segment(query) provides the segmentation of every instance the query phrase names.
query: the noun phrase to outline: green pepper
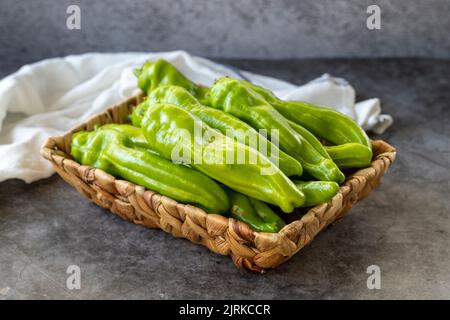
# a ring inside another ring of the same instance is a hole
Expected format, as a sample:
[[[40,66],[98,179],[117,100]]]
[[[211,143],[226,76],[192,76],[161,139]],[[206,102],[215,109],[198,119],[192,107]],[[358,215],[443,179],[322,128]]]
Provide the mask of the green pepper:
[[[332,159],[331,157],[326,150],[326,149],[322,144],[313,134],[303,127],[292,121],[288,120],[289,125],[300,135],[306,140],[307,140],[312,147],[324,157],[328,159]]]
[[[285,212],[292,212],[294,208],[302,205],[305,201],[303,193],[268,159],[256,150],[227,137],[219,132],[211,128],[192,114],[181,107],[171,104],[156,104],[147,110],[141,124],[142,129],[150,147],[155,150],[162,156],[173,161],[189,163],[192,167],[206,174],[212,178],[237,191],[252,197],[278,206]]]
[[[214,181],[204,174],[186,166],[175,164],[151,152],[138,148],[134,148],[133,137],[139,131],[131,128],[122,127],[113,129],[115,125],[108,125],[107,128],[101,128],[91,132],[82,131],[74,134],[72,139],[71,152],[74,159],[83,165],[90,165],[122,178],[140,185],[181,202],[194,204],[204,209],[208,212],[221,213],[227,212],[229,208],[228,198],[224,190]],[[126,133],[134,132],[127,138]]]
[[[151,104],[160,103],[171,103],[184,108],[199,118],[211,127],[220,131],[221,133],[233,138],[242,143],[268,155],[269,160],[280,167],[281,171],[288,176],[297,175],[301,175],[302,171],[301,164],[296,160],[279,149],[266,138],[244,122],[231,115],[219,110],[201,105],[186,89],[176,86],[161,86],[152,91],[149,95],[147,100],[138,105],[133,112],[131,117],[133,125],[139,126],[143,116]]]
[[[134,148],[140,148],[148,150],[148,151],[156,154],[157,153],[149,148],[148,143],[144,136],[141,128],[135,126],[124,124],[106,124],[97,128],[96,131],[109,130],[113,130],[125,135],[127,144],[131,145]]]
[[[331,108],[319,107],[312,104],[300,101],[284,101],[276,97],[270,90],[243,80],[237,80],[249,86],[258,93],[286,118],[299,124],[308,130],[314,135],[335,145],[350,143],[359,143],[371,148],[370,140],[365,132],[355,121],[343,114]]]
[[[339,190],[339,186],[336,182],[328,181],[309,181],[305,182],[299,181],[295,181],[298,188],[305,194],[306,200],[302,207],[310,207],[318,205],[327,202],[337,194]]]
[[[342,145],[330,146],[325,146],[326,150],[333,160],[341,169],[360,168],[367,167],[371,163],[372,157],[372,153],[371,149],[364,145],[357,143],[347,143]]]
[[[242,194],[229,189],[228,188],[227,193],[229,197],[231,205],[231,217],[246,223],[257,231],[274,233],[279,231],[285,224],[283,220],[268,207],[265,203],[248,197]]]
[[[210,90],[210,97],[211,105],[235,116],[251,125],[256,129],[268,129],[268,135],[273,134],[273,129],[277,129],[279,133],[279,145],[282,150],[296,159],[300,162],[304,170],[320,180],[341,182],[346,178],[343,174],[332,160],[324,156],[319,152],[301,135],[292,128],[287,120],[260,95],[244,82],[226,77],[217,80]]]
[[[357,167],[364,167],[369,165],[372,157],[371,144],[369,138],[361,127],[351,119],[344,115],[332,109],[315,106],[306,102],[294,101],[283,101],[277,98],[271,91],[259,86],[243,80],[236,80],[250,87],[259,94],[285,117],[291,121],[300,125],[317,137],[337,145],[343,145],[349,143],[359,143],[365,146],[369,149],[370,153],[356,146],[349,145],[344,148],[329,149],[334,154],[331,158],[339,163],[338,167],[344,169],[350,167],[354,162]],[[139,87],[148,94],[157,87],[167,84],[181,86],[187,90],[204,104],[209,105],[208,88],[194,84],[173,66],[168,62],[164,60],[159,60],[155,62],[147,62],[136,74],[138,78]],[[326,158],[322,148],[315,148]],[[353,150],[357,159],[351,160]],[[343,149],[350,152],[347,154],[343,153]],[[342,181],[342,175],[339,180]],[[309,138],[305,135],[305,139]],[[349,160],[341,160],[345,158]]]
[[[291,127],[304,137],[313,147],[325,157],[332,159],[335,164],[341,169],[359,168],[366,167],[371,163],[372,155],[371,149],[362,144],[356,143],[346,143],[341,145],[329,146],[323,146],[315,136],[306,129],[292,121],[288,121]]]
[[[171,64],[162,58],[156,61],[148,61],[140,68],[135,70],[134,72],[138,80],[138,87],[143,91],[148,94],[156,88],[162,85],[175,85],[183,87],[193,95],[203,104],[208,104],[209,101],[208,96],[208,88],[194,83],[188,79]]]
[[[259,200],[252,198],[249,197],[250,202],[252,206],[260,218],[267,224],[273,225],[275,230],[278,231],[284,227],[285,226],[285,222],[270,208],[267,204]]]

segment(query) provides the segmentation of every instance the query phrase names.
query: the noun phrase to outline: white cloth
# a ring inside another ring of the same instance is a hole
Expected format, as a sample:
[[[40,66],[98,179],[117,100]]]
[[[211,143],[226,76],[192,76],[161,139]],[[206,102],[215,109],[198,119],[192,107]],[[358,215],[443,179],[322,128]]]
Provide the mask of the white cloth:
[[[49,176],[54,172],[49,162],[41,158],[39,152],[41,146],[47,137],[62,134],[71,127],[84,121],[93,114],[102,111],[109,105],[131,96],[137,88],[137,82],[132,72],[134,68],[140,66],[147,60],[163,58],[172,63],[192,81],[206,85],[211,85],[216,77],[227,75],[236,77],[240,76],[271,89],[281,98],[303,100],[333,107],[357,120],[366,129],[371,129],[379,133],[385,130],[392,123],[392,117],[380,114],[379,99],[371,99],[355,104],[355,94],[353,88],[343,80],[325,75],[301,87],[283,81],[226,67],[202,58],[194,57],[182,51],[158,53],[132,53],[106,54],[94,53],[50,59],[24,66],[15,73],[8,76],[0,81],[0,181],[12,178],[21,179],[28,183]]]

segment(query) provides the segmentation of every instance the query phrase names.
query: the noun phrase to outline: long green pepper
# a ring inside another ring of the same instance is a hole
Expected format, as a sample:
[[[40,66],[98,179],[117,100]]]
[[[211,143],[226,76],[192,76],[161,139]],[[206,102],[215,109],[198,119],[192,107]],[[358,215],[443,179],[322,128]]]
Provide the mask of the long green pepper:
[[[246,196],[231,190],[227,188],[226,192],[229,197],[231,216],[236,219],[247,223],[257,231],[262,232],[277,232],[286,224],[268,205],[263,202]],[[97,132],[107,131],[103,135],[108,134],[112,131],[119,133],[121,135],[116,141],[120,141],[129,148],[138,149],[137,155],[145,151],[156,154],[156,151],[149,149],[149,145],[142,132],[142,129],[134,126],[113,124],[106,124],[96,129]],[[109,171],[113,171],[119,176],[118,170],[107,165],[113,163],[117,166],[117,161],[111,162],[110,160],[103,163],[100,167]],[[93,165],[92,160],[84,160],[81,157],[80,161],[87,165]],[[79,137],[75,139],[76,149],[80,151]],[[135,154],[137,153],[127,149],[127,153]],[[132,176],[129,181],[138,181]],[[157,188],[153,185],[147,185],[148,188]],[[83,151],[87,151],[86,146]],[[139,183],[144,183],[140,179]],[[92,139],[98,139],[98,136]],[[74,150],[75,155],[78,152]],[[98,158],[96,162],[98,166]],[[93,133],[88,134],[93,135]],[[177,196],[172,197],[177,198]]]
[[[371,148],[370,140],[365,132],[355,121],[341,113],[333,109],[324,107],[319,107],[312,104],[300,101],[285,101],[276,97],[270,90],[243,80],[236,80],[250,86],[256,92],[257,92],[286,118],[299,124],[304,127],[316,136],[333,144],[338,145],[349,143],[358,143],[364,145],[369,148]]]
[[[350,143],[359,143],[369,149],[363,149],[354,145],[349,145],[342,148],[330,148],[331,158],[339,163],[338,166],[343,169],[348,168],[355,163],[357,167],[364,167],[369,165],[372,157],[371,145],[370,140],[367,135],[357,123],[348,117],[330,108],[320,107],[305,102],[297,101],[284,101],[278,98],[269,90],[262,87],[243,80],[236,80],[250,87],[259,94],[286,118],[302,126],[316,136],[335,145],[342,145]],[[180,86],[186,89],[204,104],[209,105],[209,101],[208,88],[197,85],[188,79],[173,66],[168,62],[164,60],[160,60],[153,62],[148,62],[140,69],[136,73],[140,88],[148,94],[157,87],[162,85],[169,84]],[[352,151],[359,160],[344,160],[352,157]]]
[[[337,164],[339,168],[343,169],[360,168],[367,167],[371,163],[372,157],[372,152],[370,148],[362,144],[356,143],[344,143],[346,144],[331,146],[325,146],[325,149],[332,159]]]
[[[134,73],[138,80],[138,86],[140,89],[148,94],[159,86],[168,85],[176,85],[184,88],[199,100],[202,104],[206,105],[209,103],[208,94],[209,88],[198,85],[188,79],[170,63],[163,59],[160,59],[155,61],[147,61],[140,69],[135,69]]]
[[[157,154],[155,151],[150,149],[147,141],[140,127],[138,127],[126,124],[106,124],[96,128],[96,132],[106,130],[111,131],[115,131],[125,136],[124,141],[128,147],[143,149],[147,151],[152,153]]]
[[[318,205],[327,202],[337,194],[339,190],[339,186],[336,182],[328,181],[295,181],[298,188],[305,194],[306,200],[302,207],[310,207]]]
[[[259,94],[244,82],[226,77],[218,79],[210,89],[210,96],[211,105],[235,116],[251,125],[256,129],[266,129],[270,127],[269,136],[274,128],[279,131],[279,144],[281,149],[299,161],[302,165],[303,169],[319,180],[343,182],[345,177],[336,165],[329,157],[325,157],[319,152],[301,135],[290,126],[288,121]]]
[[[284,101],[276,97],[271,91],[267,89],[244,80],[233,79],[251,87],[288,119],[301,125],[318,137],[336,145],[348,143],[359,143],[371,148],[370,140],[358,124],[348,117],[330,108],[320,107],[305,102],[297,101]],[[207,87],[197,85],[187,78],[171,64],[165,60],[161,59],[153,62],[151,61],[146,62],[141,68],[135,71],[138,81],[139,88],[148,94],[156,88],[162,85],[175,85],[183,87],[204,104],[209,105],[208,91]]]
[[[345,143],[340,145],[330,146],[325,146],[309,131],[293,121],[289,121],[289,123],[293,129],[303,136],[313,147],[325,157],[330,159],[341,169],[360,168],[368,166],[370,164],[372,157],[372,152],[370,148],[360,143]]]
[[[84,165],[91,165],[182,202],[195,204],[209,212],[222,213],[231,212],[231,216],[247,223],[257,231],[266,232],[277,232],[286,224],[265,202],[278,206],[285,212],[290,212],[297,207],[310,207],[329,201],[339,190],[339,183],[345,178],[340,170],[369,166],[372,156],[371,143],[365,132],[353,120],[334,110],[298,101],[284,101],[278,98],[269,90],[246,81],[227,78],[218,79],[211,88],[195,84],[164,59],[152,62],[147,62],[140,68],[135,70],[139,87],[148,94],[147,100],[136,108],[131,117],[134,126],[109,124],[98,128],[92,132],[81,132],[74,134],[71,149],[74,159]],[[280,148],[258,133],[258,129],[271,129],[278,129]],[[288,175],[314,178],[325,181],[290,181]],[[181,160],[185,162],[187,156],[192,162],[177,164],[170,160]],[[334,145],[324,147],[319,139]],[[226,192],[214,179],[226,185]],[[232,162],[226,162],[228,155],[232,153]],[[253,140],[255,135],[260,142],[255,146]],[[197,125],[201,136],[195,136]],[[234,137],[229,137],[230,131]]]
[[[90,165],[140,185],[181,202],[195,204],[209,212],[218,213],[224,213],[228,211],[229,207],[228,197],[222,188],[214,181],[204,174],[186,166],[175,164],[143,148],[139,148],[135,138],[141,136],[139,133],[140,129],[127,125],[110,125],[92,132],[81,131],[74,134],[71,147],[71,153],[74,159],[83,165]]]
[[[252,147],[266,155],[274,164],[279,165],[282,172],[289,176],[296,175],[300,176],[302,173],[302,168],[300,163],[292,157],[280,150],[265,137],[260,134],[249,125],[235,117],[220,110],[201,105],[198,100],[185,89],[178,86],[161,86],[150,92],[146,101],[142,102],[132,113],[131,118],[133,125],[140,126],[141,121],[146,111],[152,104],[161,103],[170,103],[184,108],[199,118],[211,127],[218,130],[222,133],[248,146]]]
[[[261,232],[268,232],[272,233],[277,232],[283,227],[285,226],[285,222],[265,203],[229,189],[226,190],[229,197],[231,206],[231,217],[244,222],[251,226],[254,230]]]
[[[204,173],[234,190],[249,196],[278,206],[285,212],[292,212],[294,208],[302,205],[305,200],[303,193],[283,174],[281,170],[256,150],[233,140],[213,129],[189,112],[182,108],[172,104],[156,104],[147,110],[141,124],[142,129],[150,147],[155,150],[162,156],[173,161],[186,161],[194,168]],[[239,160],[239,155],[243,155],[244,159]],[[233,156],[229,160],[229,155]]]

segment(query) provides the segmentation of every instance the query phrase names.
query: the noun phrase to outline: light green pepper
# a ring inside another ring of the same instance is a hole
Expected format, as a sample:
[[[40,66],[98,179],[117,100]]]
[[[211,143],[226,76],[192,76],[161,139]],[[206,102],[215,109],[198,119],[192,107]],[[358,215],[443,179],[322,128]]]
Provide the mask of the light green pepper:
[[[371,149],[370,140],[365,132],[355,121],[341,113],[331,108],[319,107],[312,104],[300,101],[284,101],[278,98],[269,90],[262,87],[243,80],[236,80],[251,87],[254,91],[258,93],[269,103],[286,118],[302,126],[316,136],[329,142],[335,145],[339,145],[347,143],[360,143]]]
[[[267,204],[259,200],[253,198],[249,198],[251,204],[254,209],[260,218],[267,224],[274,226],[274,227],[275,232],[277,232],[285,226],[285,222],[281,219],[279,215],[274,212]]]
[[[212,213],[224,213],[228,211],[229,207],[228,197],[222,188],[214,181],[204,174],[186,166],[173,163],[147,150],[137,147],[135,138],[141,136],[140,129],[132,126],[122,126],[114,128],[115,125],[107,125],[106,128],[100,128],[91,132],[82,131],[74,134],[72,139],[71,152],[74,159],[83,165],[93,166],[109,173],[140,185],[181,202],[194,204]]]
[[[127,145],[131,146],[134,148],[141,148],[149,151],[156,154],[156,152],[150,149],[147,141],[140,127],[138,127],[126,124],[106,124],[96,128],[96,131],[108,130],[109,131],[115,131],[124,135],[125,136]]]
[[[371,163],[372,157],[372,153],[371,149],[364,145],[357,143],[347,143],[342,145],[330,146],[325,146],[326,151],[337,165],[340,169],[360,168],[367,167]]]
[[[186,89],[176,86],[161,86],[152,91],[148,96],[147,100],[138,105],[132,113],[131,118],[133,125],[139,126],[142,118],[149,106],[156,103],[171,103],[184,108],[199,118],[211,127],[218,130],[222,133],[248,146],[252,147],[266,155],[274,164],[279,165],[281,171],[288,176],[297,175],[301,175],[302,171],[301,164],[292,157],[280,150],[265,137],[260,134],[249,125],[235,117],[220,110],[201,105]]]
[[[176,85],[185,88],[203,104],[209,104],[208,93],[208,88],[194,83],[188,79],[171,64],[164,59],[160,59],[155,61],[148,61],[140,68],[135,70],[134,72],[138,80],[138,87],[143,91],[148,94],[159,86],[166,85]]]
[[[302,207],[310,207],[318,205],[327,202],[337,194],[339,190],[339,186],[337,183],[330,181],[308,181],[304,182],[300,181],[295,181],[298,188],[305,194],[306,200]]]
[[[285,212],[292,212],[294,208],[302,205],[305,201],[303,193],[285,176],[277,166],[256,150],[227,137],[219,132],[211,128],[192,114],[180,107],[170,104],[156,104],[147,110],[141,124],[142,129],[150,147],[167,159],[186,162],[194,168],[204,173],[234,190],[249,196],[278,206]]]
[[[277,232],[285,225],[285,222],[264,203],[260,201],[248,197],[240,193],[228,189],[227,193],[229,197],[231,205],[231,217],[246,223],[258,232],[268,232],[272,233]]]
[[[331,157],[326,150],[326,149],[321,143],[313,134],[303,127],[292,121],[288,120],[289,124],[292,128],[293,129],[306,140],[307,140],[312,147],[324,157],[328,159],[332,159]]]
[[[372,157],[371,144],[370,140],[365,132],[356,122],[344,115],[332,109],[316,106],[305,102],[297,101],[284,101],[278,98],[269,90],[262,87],[243,80],[236,80],[250,87],[260,95],[287,119],[300,125],[317,137],[336,145],[343,145],[349,143],[358,143],[368,147],[368,151],[353,145],[349,145],[342,148],[335,149],[326,147],[332,154],[332,159],[337,161],[339,167],[344,169],[349,167],[353,162],[359,167],[364,167],[369,165]],[[160,60],[153,62],[148,62],[140,69],[136,73],[138,79],[139,87],[148,94],[157,87],[167,84],[181,86],[187,90],[205,105],[210,105],[209,99],[208,88],[196,84],[188,79],[172,65],[168,62],[164,60]],[[325,158],[326,156],[320,148],[316,148]],[[353,151],[355,153],[356,160],[351,160]],[[344,151],[350,152],[345,155]]]
[[[279,134],[278,136],[280,148],[285,152],[299,161],[305,171],[320,180],[341,182],[346,178],[343,174],[332,160],[324,156],[319,152],[301,135],[292,128],[287,120],[260,95],[244,82],[226,77],[217,80],[210,90],[210,97],[211,105],[233,115],[249,124],[256,129],[268,129],[268,135],[273,134],[273,129],[278,130]]]

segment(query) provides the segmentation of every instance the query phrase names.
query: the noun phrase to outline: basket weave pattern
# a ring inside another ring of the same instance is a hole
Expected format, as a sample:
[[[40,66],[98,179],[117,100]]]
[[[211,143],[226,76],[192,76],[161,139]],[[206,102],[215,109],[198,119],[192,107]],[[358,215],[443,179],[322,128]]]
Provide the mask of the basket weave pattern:
[[[287,225],[277,233],[262,233],[254,231],[245,223],[213,213],[208,214],[201,209],[194,206],[181,204],[169,198],[130,182],[118,179],[99,169],[81,165],[73,160],[70,154],[70,146],[73,133],[83,130],[92,131],[95,125],[110,123],[128,123],[127,116],[143,98],[143,94],[139,94],[111,107],[104,112],[93,116],[83,124],[71,130],[62,136],[48,138],[42,147],[41,152],[42,156],[51,161],[58,174],[82,194],[102,207],[108,209],[122,218],[149,228],[159,228],[177,237],[183,237],[195,243],[204,245],[211,250],[222,255],[230,255],[236,265],[249,271],[262,273],[267,269],[276,267],[291,257],[300,250],[328,225],[340,218],[358,201],[368,195],[379,182],[381,178],[395,159],[396,153],[394,148],[381,140],[372,142],[374,156],[371,166],[353,173],[341,186],[339,193],[328,202],[312,208],[301,218]]]

